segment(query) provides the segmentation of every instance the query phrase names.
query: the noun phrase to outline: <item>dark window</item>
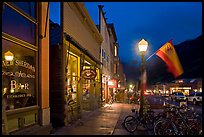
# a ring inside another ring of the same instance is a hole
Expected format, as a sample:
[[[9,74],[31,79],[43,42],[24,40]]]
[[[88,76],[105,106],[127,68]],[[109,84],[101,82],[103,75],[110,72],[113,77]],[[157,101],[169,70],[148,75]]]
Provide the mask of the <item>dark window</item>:
[[[189,95],[190,96],[194,96],[195,93],[194,92]]]
[[[176,94],[178,95],[182,95],[184,94],[180,92],[178,93]]]
[[[31,16],[36,19],[36,11],[35,13],[36,9],[35,3],[36,4],[35,2],[13,2],[14,6],[15,5],[22,10]]]
[[[9,41],[2,39],[2,89],[3,97],[2,95],[3,103],[3,107],[8,110],[37,105],[36,90],[37,90],[36,85],[36,56],[37,52],[34,51],[24,47],[18,45]],[[9,53],[7,52],[9,51],[11,55],[12,53],[14,57],[12,61],[6,61],[5,58],[5,53]]]
[[[2,14],[2,32],[4,32],[22,40],[23,40],[31,44],[35,45],[36,33],[36,25],[18,13],[9,7],[5,5],[4,10]]]
[[[200,92],[196,94],[198,95],[196,96],[202,96],[202,92]]]

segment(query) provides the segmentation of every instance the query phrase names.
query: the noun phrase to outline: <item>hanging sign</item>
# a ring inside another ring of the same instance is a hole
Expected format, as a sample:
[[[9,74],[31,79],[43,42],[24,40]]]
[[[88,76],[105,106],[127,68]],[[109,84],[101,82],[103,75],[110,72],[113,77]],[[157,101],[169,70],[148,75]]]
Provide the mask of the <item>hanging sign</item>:
[[[111,88],[118,88],[118,81],[116,79],[112,79],[108,81],[108,87]]]
[[[82,72],[82,77],[85,79],[95,79],[95,78],[97,74],[95,69],[87,68],[85,69],[83,69]]]

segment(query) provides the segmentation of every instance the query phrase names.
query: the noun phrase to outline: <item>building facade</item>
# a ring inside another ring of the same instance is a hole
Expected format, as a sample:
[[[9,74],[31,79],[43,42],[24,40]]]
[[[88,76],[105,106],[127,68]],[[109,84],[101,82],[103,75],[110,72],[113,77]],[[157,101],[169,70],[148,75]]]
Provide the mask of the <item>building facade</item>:
[[[119,76],[119,71],[120,67],[119,69],[120,60],[118,54],[119,44],[117,42],[117,37],[114,25],[115,24],[111,23],[109,24],[108,25],[109,35],[110,39],[110,43],[111,57],[111,69],[112,77],[108,83],[110,89],[112,89],[111,93],[112,93],[113,96],[115,101],[116,101],[116,96],[118,93]]]
[[[61,2],[61,21],[60,26],[56,24],[53,24],[50,30],[50,35],[52,35],[50,49],[50,90],[51,121],[54,126],[61,126],[65,125],[70,122],[70,116],[72,112],[77,114],[75,115],[80,115],[80,112],[84,110],[92,110],[96,109],[100,107],[101,97],[101,73],[100,50],[100,46],[103,39],[83,4],[84,3],[78,2]],[[69,103],[70,98],[74,102],[70,105]],[[53,40],[58,38],[58,41]]]
[[[196,79],[180,79],[172,81],[168,83],[157,83],[155,86],[154,84],[152,89],[153,89],[154,93],[164,95],[169,95],[173,93],[174,92],[181,92],[185,95],[187,96],[192,92],[202,92],[202,79],[198,78],[194,78]]]
[[[116,101],[118,101],[123,102],[124,98],[123,99],[124,95],[124,92],[126,84],[126,78],[124,73],[123,72],[123,67],[121,61],[120,63],[120,58],[118,53],[119,51],[119,44],[117,42],[117,37],[114,25],[115,24],[111,23],[109,24],[108,25],[109,32],[110,38],[111,52],[112,58],[113,64],[112,62],[112,67],[111,69],[113,74],[112,81],[116,81],[116,85],[113,87],[113,91],[115,95]]]
[[[112,69],[113,63],[113,56],[111,50],[111,41],[110,39],[108,25],[107,26],[105,15],[102,8],[104,7],[101,5],[98,6],[99,10],[99,25],[98,27],[99,31],[103,38],[103,41],[101,45],[101,51],[100,49],[101,54],[101,58],[100,58],[102,63],[101,68],[102,66],[102,99],[103,103],[105,103],[109,101],[110,95],[111,93],[109,92],[113,92],[113,88],[108,85],[108,81],[110,81],[112,79],[113,75]]]
[[[49,18],[48,9],[49,5],[48,2],[4,2],[2,10],[2,134],[11,134],[21,130],[27,127],[34,126],[43,126],[51,124],[50,123],[49,90],[49,62],[49,40],[49,20],[46,19]]]
[[[109,23],[109,24],[106,22],[105,13],[103,10],[104,5],[100,5],[98,6],[99,10],[99,23],[98,28],[100,32],[104,39],[101,45],[101,52],[102,72],[102,99],[106,104],[109,100],[110,96],[112,96],[116,102],[116,95],[119,89],[118,85],[121,85],[120,89],[124,87],[125,86],[123,80],[127,80],[124,78],[124,74],[122,68],[122,64],[120,63],[120,59],[118,53],[119,48],[119,44],[117,42],[117,37],[114,25],[113,23]]]

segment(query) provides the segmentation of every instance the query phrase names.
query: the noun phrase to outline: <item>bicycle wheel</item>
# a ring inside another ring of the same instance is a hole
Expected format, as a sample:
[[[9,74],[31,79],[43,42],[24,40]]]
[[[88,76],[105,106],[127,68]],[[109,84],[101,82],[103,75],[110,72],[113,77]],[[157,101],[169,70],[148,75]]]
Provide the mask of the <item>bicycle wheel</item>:
[[[152,130],[154,127],[154,123],[153,118],[152,120],[149,116],[145,116],[144,121],[145,126],[148,130]]]
[[[165,120],[160,120],[155,123],[154,128],[154,134],[157,135],[176,135],[176,133],[174,129],[174,125],[175,127],[174,123],[167,119]]]
[[[161,113],[160,113],[154,117],[153,120],[154,124],[158,121],[164,119],[166,117]]]
[[[130,115],[126,117],[125,116],[124,122],[125,123],[123,123],[125,128],[128,132],[133,133],[137,128],[138,121],[134,116]]]
[[[148,130],[152,130],[154,127],[154,112],[152,111],[151,113],[150,111],[143,116],[144,121],[143,121],[145,126]]]
[[[188,127],[189,127],[187,131],[186,130],[187,134],[188,135],[198,135],[202,134],[202,125],[199,123],[191,122],[193,123],[189,123]]]

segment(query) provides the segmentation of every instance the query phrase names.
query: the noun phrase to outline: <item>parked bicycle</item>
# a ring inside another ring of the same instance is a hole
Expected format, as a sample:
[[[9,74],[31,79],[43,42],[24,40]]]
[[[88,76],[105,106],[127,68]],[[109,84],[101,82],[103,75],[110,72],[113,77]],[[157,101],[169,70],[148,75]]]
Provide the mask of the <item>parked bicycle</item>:
[[[122,124],[123,124],[123,125],[128,132],[133,133],[136,129],[137,131],[138,126],[143,126],[143,127],[148,129],[149,130],[153,130],[154,124],[154,119],[153,121],[154,115],[154,111],[150,110],[148,110],[145,112],[144,113],[141,117],[141,115],[139,115],[138,111],[137,111],[134,109],[132,109],[132,112],[136,113],[134,115],[130,115],[126,116]]]
[[[202,120],[198,114],[194,112],[190,115],[189,114],[189,109],[186,107],[177,107],[173,106],[173,107],[168,108],[165,110],[168,115],[163,115],[163,117],[157,120],[154,125],[154,134],[157,135],[197,135],[202,134]]]

